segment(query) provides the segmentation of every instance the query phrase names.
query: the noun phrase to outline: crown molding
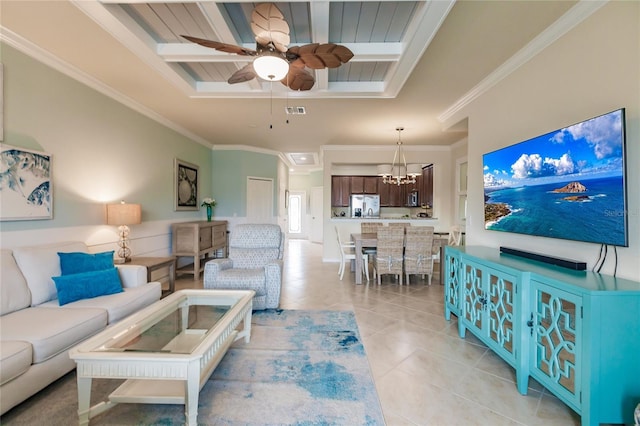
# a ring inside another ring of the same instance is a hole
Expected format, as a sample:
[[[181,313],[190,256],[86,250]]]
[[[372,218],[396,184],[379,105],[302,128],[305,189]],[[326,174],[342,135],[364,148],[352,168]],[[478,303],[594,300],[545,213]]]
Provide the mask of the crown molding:
[[[468,137],[466,137],[450,145],[451,149],[452,150],[456,149],[465,145],[468,145]]]
[[[384,151],[393,152],[397,149],[397,145],[395,143],[391,145],[321,145],[321,152],[328,151]],[[403,150],[413,152],[444,152],[451,151],[452,147],[447,145],[409,145],[403,144]]]
[[[580,0],[579,2],[541,33],[485,78],[438,116],[438,120],[442,123],[446,122],[461,110],[537,55],[606,4],[610,0]]]
[[[0,40],[10,46],[57,71],[83,84],[137,112],[182,135],[200,144],[210,148],[212,143],[189,131],[121,93],[97,79],[91,76],[59,58],[10,30],[0,25]]]
[[[238,151],[247,151],[277,156],[279,156],[282,154],[278,151],[262,148],[252,146],[239,144],[233,145],[213,145],[212,148],[213,151],[224,151],[229,150],[229,151],[233,150]]]

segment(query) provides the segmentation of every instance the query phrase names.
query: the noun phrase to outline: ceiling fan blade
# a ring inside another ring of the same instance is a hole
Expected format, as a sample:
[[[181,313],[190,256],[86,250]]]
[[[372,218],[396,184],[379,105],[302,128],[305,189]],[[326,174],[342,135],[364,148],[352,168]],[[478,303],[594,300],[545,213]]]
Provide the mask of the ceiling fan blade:
[[[286,77],[280,82],[292,90],[301,91],[305,91],[309,90],[313,87],[315,83],[315,79],[309,72],[304,69],[304,67],[290,66],[289,71]]]
[[[256,42],[260,45],[266,46],[271,43],[279,52],[286,52],[290,42],[289,27],[281,11],[272,3],[259,3],[252,12],[251,21],[251,28],[255,36]]]
[[[247,49],[243,47],[219,42],[199,38],[183,35],[182,37],[194,43],[201,45],[205,47],[212,48],[216,50],[228,53],[232,53],[245,56],[254,56],[258,53],[256,51],[251,49]]]
[[[252,80],[252,79],[256,78],[257,74],[256,74],[252,63],[245,66],[234,73],[228,80],[228,84],[233,84],[240,83]]]
[[[328,43],[322,44],[315,43],[305,45],[292,47],[287,50],[287,59],[292,60],[302,60],[306,66],[312,69],[335,68],[347,62],[353,57],[353,53],[346,47],[332,43]]]

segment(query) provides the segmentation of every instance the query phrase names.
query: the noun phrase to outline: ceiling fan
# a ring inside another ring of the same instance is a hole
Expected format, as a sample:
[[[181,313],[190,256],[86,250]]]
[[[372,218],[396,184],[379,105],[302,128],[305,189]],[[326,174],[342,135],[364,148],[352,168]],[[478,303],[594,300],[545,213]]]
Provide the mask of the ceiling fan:
[[[260,3],[254,9],[251,16],[251,28],[254,33],[257,47],[253,50],[239,46],[183,35],[181,36],[192,42],[224,52],[256,57],[252,62],[237,71],[228,79],[228,83],[233,84],[249,81],[257,77],[270,81],[279,81],[293,90],[304,91],[309,90],[314,86],[315,80],[312,74],[307,71],[305,67],[313,69],[336,68],[347,62],[353,57],[353,53],[346,47],[332,43],[315,43],[298,46],[288,47],[290,42],[289,27],[282,13],[274,3]]]

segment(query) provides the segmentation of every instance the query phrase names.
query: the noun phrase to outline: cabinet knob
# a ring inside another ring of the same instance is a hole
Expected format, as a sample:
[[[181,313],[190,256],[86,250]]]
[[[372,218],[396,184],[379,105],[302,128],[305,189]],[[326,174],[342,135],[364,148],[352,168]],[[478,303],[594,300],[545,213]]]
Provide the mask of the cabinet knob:
[[[530,334],[532,337],[533,333],[533,328],[534,324],[533,317],[533,313],[531,313],[530,318],[526,323],[526,324],[530,329]]]

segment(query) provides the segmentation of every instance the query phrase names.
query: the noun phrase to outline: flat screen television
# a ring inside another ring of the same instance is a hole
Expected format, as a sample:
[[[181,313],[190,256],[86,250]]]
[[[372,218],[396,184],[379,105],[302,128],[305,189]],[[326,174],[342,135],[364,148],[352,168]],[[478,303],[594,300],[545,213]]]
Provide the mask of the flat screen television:
[[[485,229],[618,246],[628,247],[627,205],[625,147],[625,110],[622,108],[483,155],[485,215]]]

